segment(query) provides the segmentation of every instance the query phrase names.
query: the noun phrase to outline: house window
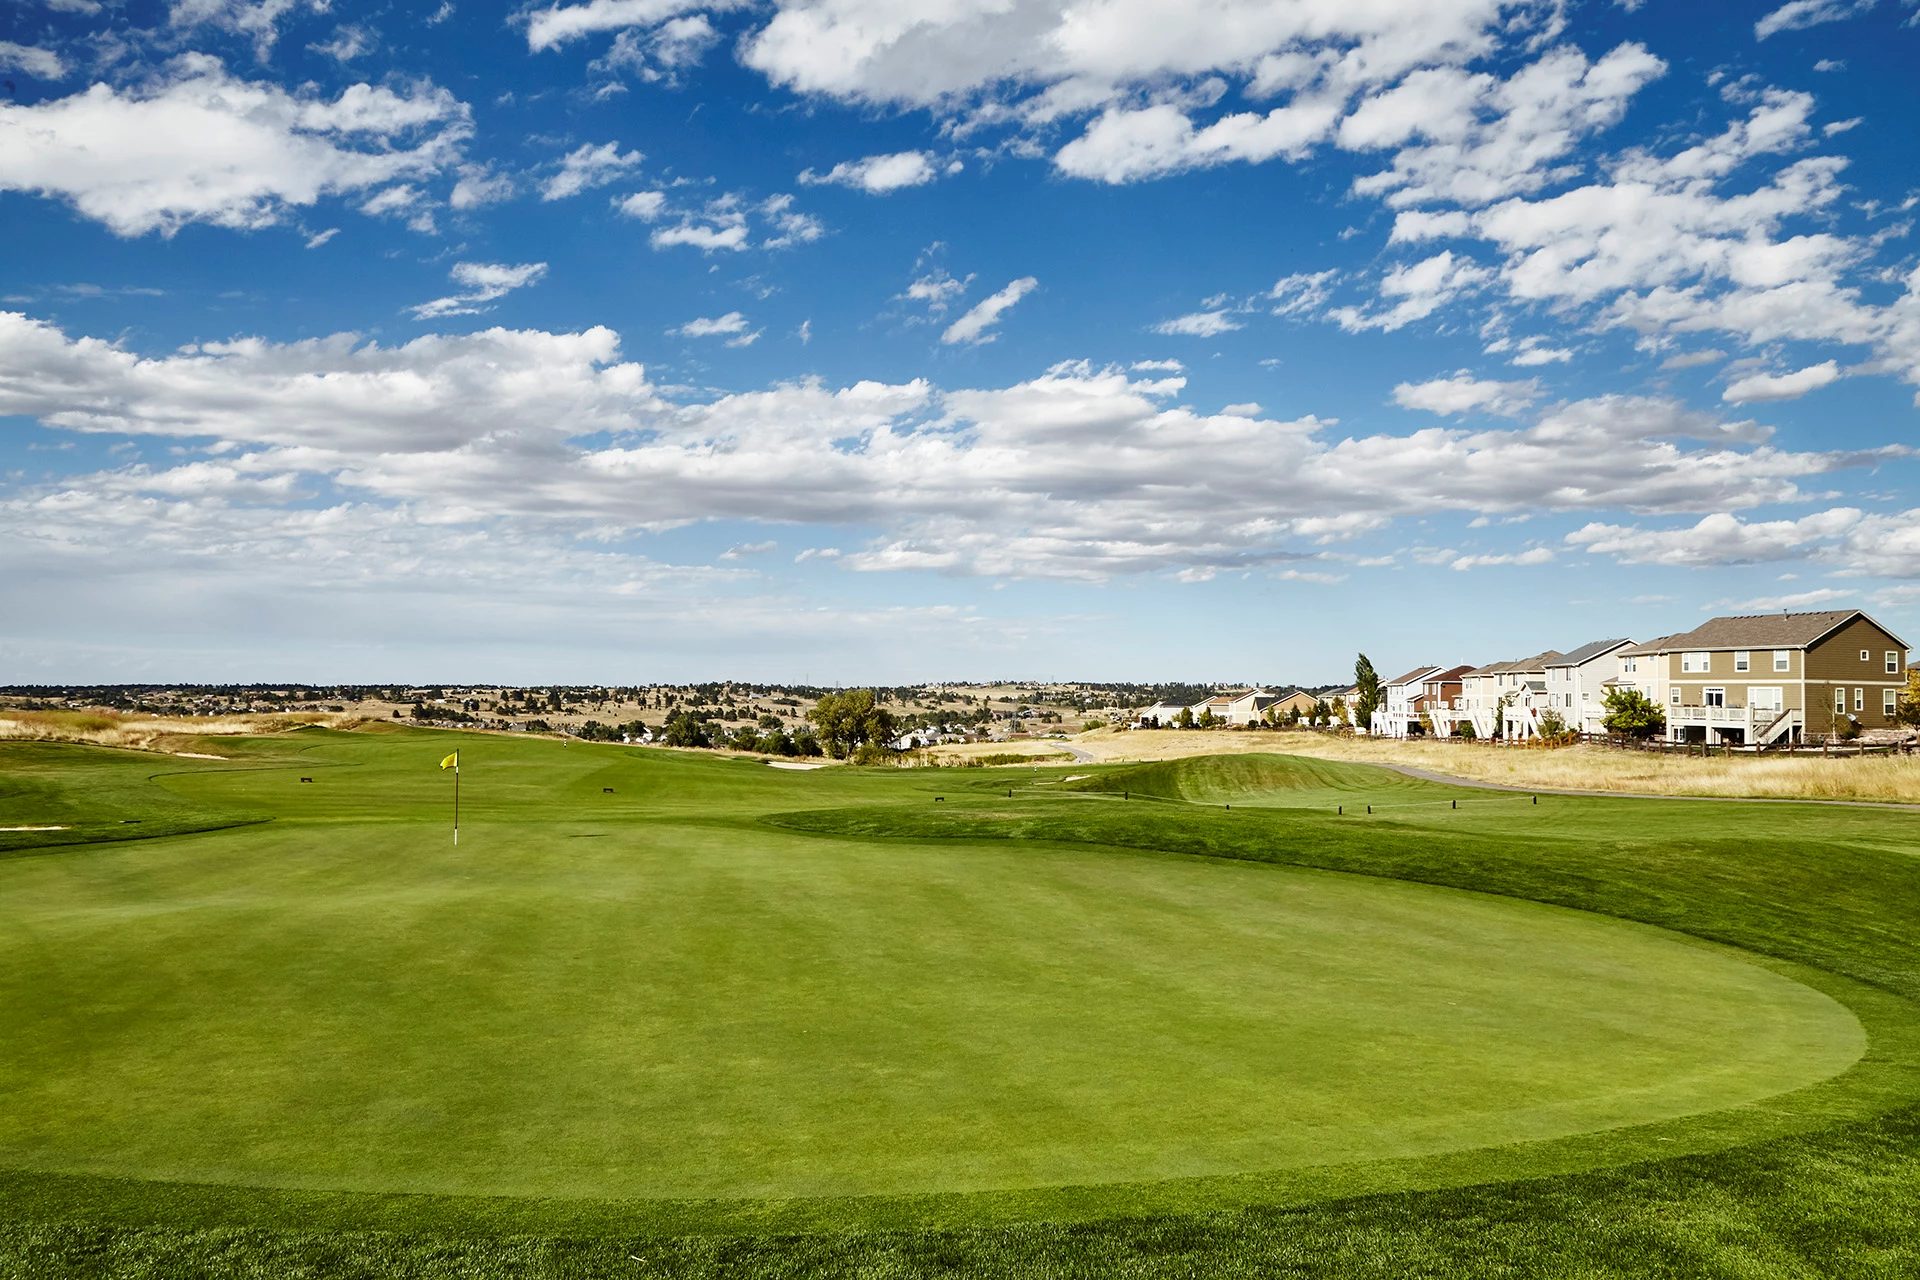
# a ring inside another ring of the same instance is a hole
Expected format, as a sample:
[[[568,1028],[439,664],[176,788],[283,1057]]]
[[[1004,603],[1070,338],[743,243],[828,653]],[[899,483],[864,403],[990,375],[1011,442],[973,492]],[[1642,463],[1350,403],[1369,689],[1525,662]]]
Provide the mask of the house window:
[[[1623,673],[1637,673],[1637,658],[1633,657],[1626,657],[1621,660],[1621,669]]]
[[[1886,651],[1885,656],[1885,669],[1888,674],[1898,674],[1900,669],[1900,655],[1895,651]]]
[[[1703,690],[1703,705],[1710,707],[1725,707],[1725,688],[1709,687]]]
[[[1834,708],[1836,713],[1842,714],[1846,713],[1846,688],[1837,686],[1834,692]]]
[[[1883,715],[1890,720],[1895,717],[1897,709],[1897,692],[1894,688],[1883,689]]]
[[[1773,655],[1773,671],[1778,672],[1786,672],[1790,670],[1790,661],[1791,651],[1783,650],[1774,650]]]
[[[1750,671],[1750,651],[1736,651],[1734,655],[1734,669],[1736,673],[1744,673]]]
[[[1857,687],[1854,690],[1854,710],[1857,712],[1864,710],[1864,689]]]
[[[1681,669],[1683,673],[1705,673],[1710,671],[1711,653],[1683,653]]]
[[[1681,689],[1677,686],[1673,686],[1670,691],[1670,703],[1677,706],[1681,704]]]
[[[1863,648],[1860,652],[1860,660],[1864,662],[1870,661],[1870,651]]]
[[[1751,710],[1777,713],[1784,710],[1783,688],[1779,687],[1751,687],[1748,692],[1748,700]]]

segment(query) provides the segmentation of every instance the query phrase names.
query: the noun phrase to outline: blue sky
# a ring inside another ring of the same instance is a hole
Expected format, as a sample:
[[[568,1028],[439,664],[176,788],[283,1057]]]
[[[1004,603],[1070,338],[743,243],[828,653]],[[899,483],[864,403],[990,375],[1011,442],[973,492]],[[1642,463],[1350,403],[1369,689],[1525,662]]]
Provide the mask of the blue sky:
[[[1610,635],[1650,638],[1725,612],[1859,605],[1920,636],[1920,506],[1913,453],[1920,376],[1917,8],[1900,0],[1701,5],[1432,0],[762,0],[597,0],[541,6],[292,0],[14,0],[0,25],[0,665],[7,681],[385,679],[623,682],[724,676],[826,683],[968,677],[1332,681],[1365,649],[1381,667],[1490,661]]]

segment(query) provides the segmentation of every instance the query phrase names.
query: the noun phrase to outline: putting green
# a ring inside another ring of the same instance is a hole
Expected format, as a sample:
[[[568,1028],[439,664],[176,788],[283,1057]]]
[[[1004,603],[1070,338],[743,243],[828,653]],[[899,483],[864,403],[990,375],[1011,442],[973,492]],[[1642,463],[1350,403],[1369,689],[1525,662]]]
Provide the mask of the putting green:
[[[722,763],[648,765],[640,755],[503,743],[493,795],[480,768],[468,780],[478,819],[455,851],[418,810],[441,795],[419,741],[365,750],[355,804],[337,786],[296,788],[295,770],[200,774],[173,785],[194,797],[278,796],[283,822],[0,862],[0,1166],[281,1187],[610,1198],[868,1195],[1142,1181],[1416,1156],[1585,1133],[1739,1106],[1835,1076],[1865,1051],[1861,1024],[1834,1000],[1725,950],[1597,915],[1399,881],[1093,847],[833,839],[702,817],[712,803],[688,779],[708,776],[732,809],[869,784],[805,775],[766,779]],[[655,807],[588,821],[604,778],[626,789],[649,767]]]

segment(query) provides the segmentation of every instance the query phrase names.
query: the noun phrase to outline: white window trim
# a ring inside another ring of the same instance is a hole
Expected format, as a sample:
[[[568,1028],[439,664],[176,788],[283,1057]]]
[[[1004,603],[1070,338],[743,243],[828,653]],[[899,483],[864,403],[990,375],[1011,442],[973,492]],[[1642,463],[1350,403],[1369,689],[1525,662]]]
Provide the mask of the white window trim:
[[[1791,671],[1791,650],[1774,650],[1773,655],[1773,670],[1778,673]]]
[[[1883,715],[1890,719],[1897,714],[1897,700],[1898,694],[1895,689],[1889,688],[1883,690]]]
[[[1885,651],[1886,674],[1899,674],[1900,668],[1900,657],[1897,651]]]
[[[1859,712],[1864,711],[1864,688],[1856,687],[1854,690],[1854,711]]]
[[[1836,714],[1846,714],[1846,687],[1835,687],[1834,707]]]
[[[1860,652],[1860,659],[1864,662],[1871,662],[1871,654],[1869,649],[1862,649]]]
[[[1750,651],[1735,651],[1734,656],[1734,672],[1743,673],[1750,671],[1751,665],[1751,658]]]
[[[1703,706],[1717,706],[1724,707],[1726,691],[1725,687],[1707,687],[1702,689]],[[1718,702],[1712,701],[1716,696],[1720,698]]]

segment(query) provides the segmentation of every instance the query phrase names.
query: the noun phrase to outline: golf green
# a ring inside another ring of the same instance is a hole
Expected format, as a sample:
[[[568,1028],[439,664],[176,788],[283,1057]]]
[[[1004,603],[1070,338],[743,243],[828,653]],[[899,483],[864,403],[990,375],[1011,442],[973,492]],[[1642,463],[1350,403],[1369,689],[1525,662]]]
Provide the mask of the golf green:
[[[0,862],[0,1167],[287,1188],[606,1198],[861,1196],[1117,1183],[1387,1160],[1589,1133],[1739,1107],[1841,1074],[1867,1049],[1860,1022],[1829,997],[1725,949],[1627,920],[1400,880],[1089,844],[813,835],[755,820],[766,812],[880,800],[930,810],[929,783],[895,774],[783,774],[754,764],[540,742],[471,741],[461,845],[451,846],[433,737],[311,734],[301,755],[189,766],[160,782],[167,802],[274,821],[163,839],[87,844]],[[1101,796],[1040,795],[1030,802],[1073,812],[1117,803]]]

